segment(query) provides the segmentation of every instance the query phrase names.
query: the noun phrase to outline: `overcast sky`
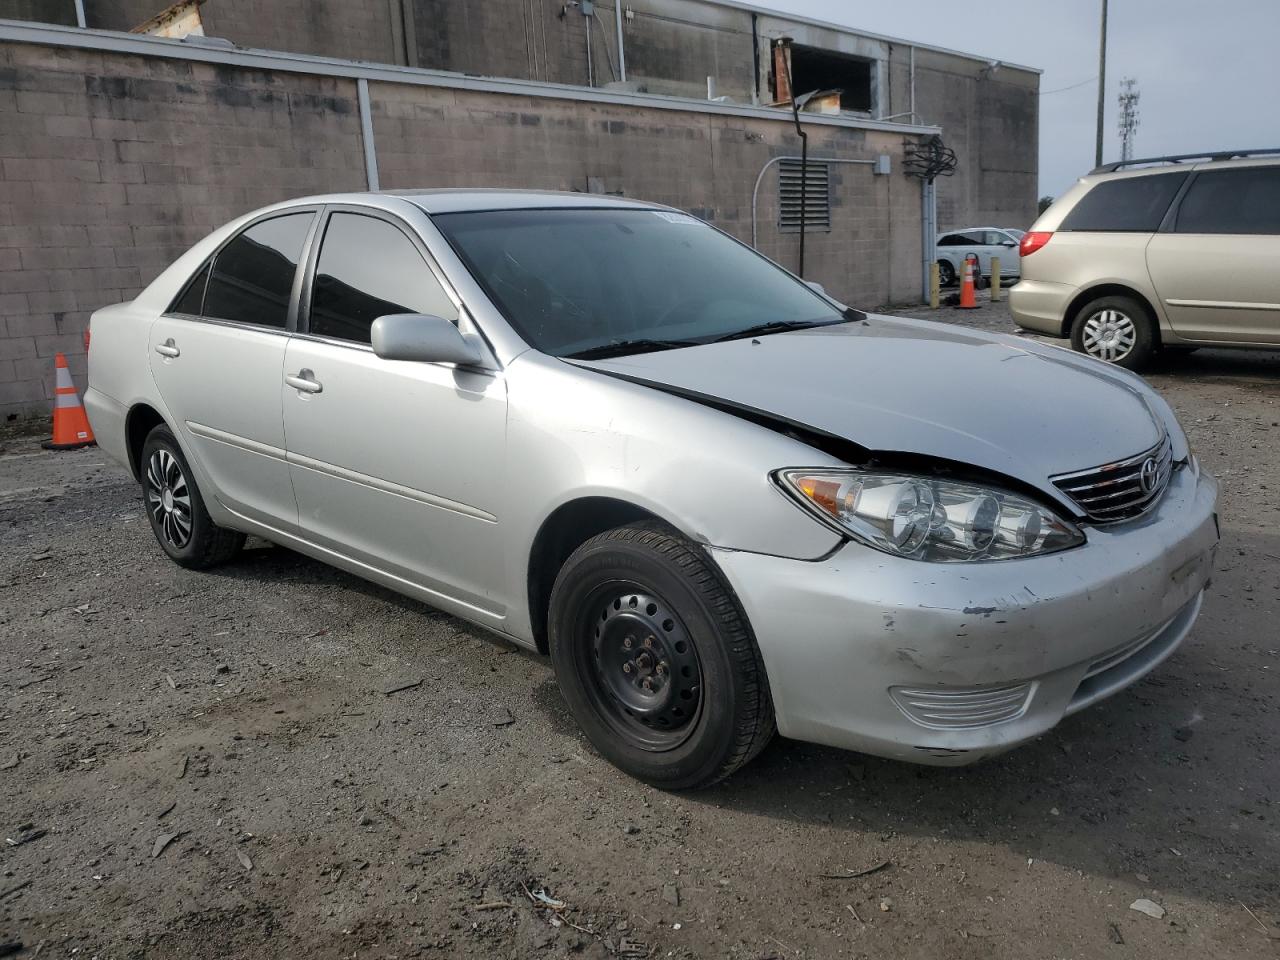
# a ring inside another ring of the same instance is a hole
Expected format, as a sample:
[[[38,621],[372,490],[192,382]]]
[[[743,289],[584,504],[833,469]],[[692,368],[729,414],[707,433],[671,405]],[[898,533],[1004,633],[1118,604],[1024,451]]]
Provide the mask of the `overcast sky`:
[[[1119,159],[1117,88],[1124,75],[1136,78],[1141,94],[1136,156],[1194,152],[1208,149],[1280,147],[1280,0],[1110,0],[1104,160]],[[879,33],[1041,68],[1040,195],[1057,195],[1093,166],[1096,116],[1098,45],[1100,0],[1010,0],[996,5],[947,3],[938,0],[754,0],[764,6]]]

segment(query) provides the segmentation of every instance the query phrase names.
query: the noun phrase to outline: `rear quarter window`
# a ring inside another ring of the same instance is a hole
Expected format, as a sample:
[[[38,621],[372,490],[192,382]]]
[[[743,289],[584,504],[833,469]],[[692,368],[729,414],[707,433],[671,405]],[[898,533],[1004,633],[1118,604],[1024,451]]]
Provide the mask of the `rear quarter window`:
[[[1174,197],[1186,179],[1187,173],[1171,173],[1100,181],[1088,192],[1065,217],[1058,230],[1066,231],[1133,232],[1153,232],[1158,229]]]
[[[1254,167],[1234,170],[1203,171],[1199,173],[1180,204],[1175,229],[1179,233],[1255,235],[1280,235],[1280,167]]]

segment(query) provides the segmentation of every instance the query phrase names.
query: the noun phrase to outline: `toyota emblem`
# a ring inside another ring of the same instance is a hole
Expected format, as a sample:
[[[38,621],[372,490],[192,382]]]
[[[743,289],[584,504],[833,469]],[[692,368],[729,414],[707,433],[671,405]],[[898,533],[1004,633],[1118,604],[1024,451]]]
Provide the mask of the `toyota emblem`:
[[[1140,470],[1139,481],[1143,493],[1150,494],[1155,491],[1158,483],[1159,469],[1157,461],[1154,457],[1149,457],[1143,463]]]

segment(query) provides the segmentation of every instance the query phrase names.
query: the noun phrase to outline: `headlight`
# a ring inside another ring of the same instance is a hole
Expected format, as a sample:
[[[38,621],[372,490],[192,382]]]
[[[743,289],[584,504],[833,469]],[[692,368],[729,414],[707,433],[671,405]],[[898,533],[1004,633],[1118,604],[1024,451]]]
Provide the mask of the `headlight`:
[[[870,546],[898,556],[939,562],[997,560],[1052,552],[1083,544],[1085,536],[1072,524],[1029,499],[1001,489],[905,474],[852,470],[817,470],[789,469],[775,472],[774,479],[801,505],[827,523]]]

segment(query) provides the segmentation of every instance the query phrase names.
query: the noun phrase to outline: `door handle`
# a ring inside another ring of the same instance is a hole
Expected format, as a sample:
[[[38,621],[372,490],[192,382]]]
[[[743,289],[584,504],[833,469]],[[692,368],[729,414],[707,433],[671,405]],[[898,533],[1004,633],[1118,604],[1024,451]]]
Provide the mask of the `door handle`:
[[[315,380],[313,371],[304,368],[295,375],[285,375],[286,384],[304,393],[313,394],[321,393],[323,389],[322,385],[319,381]]]
[[[167,358],[174,358],[179,357],[181,352],[171,337],[164,342],[155,346],[155,352]]]

